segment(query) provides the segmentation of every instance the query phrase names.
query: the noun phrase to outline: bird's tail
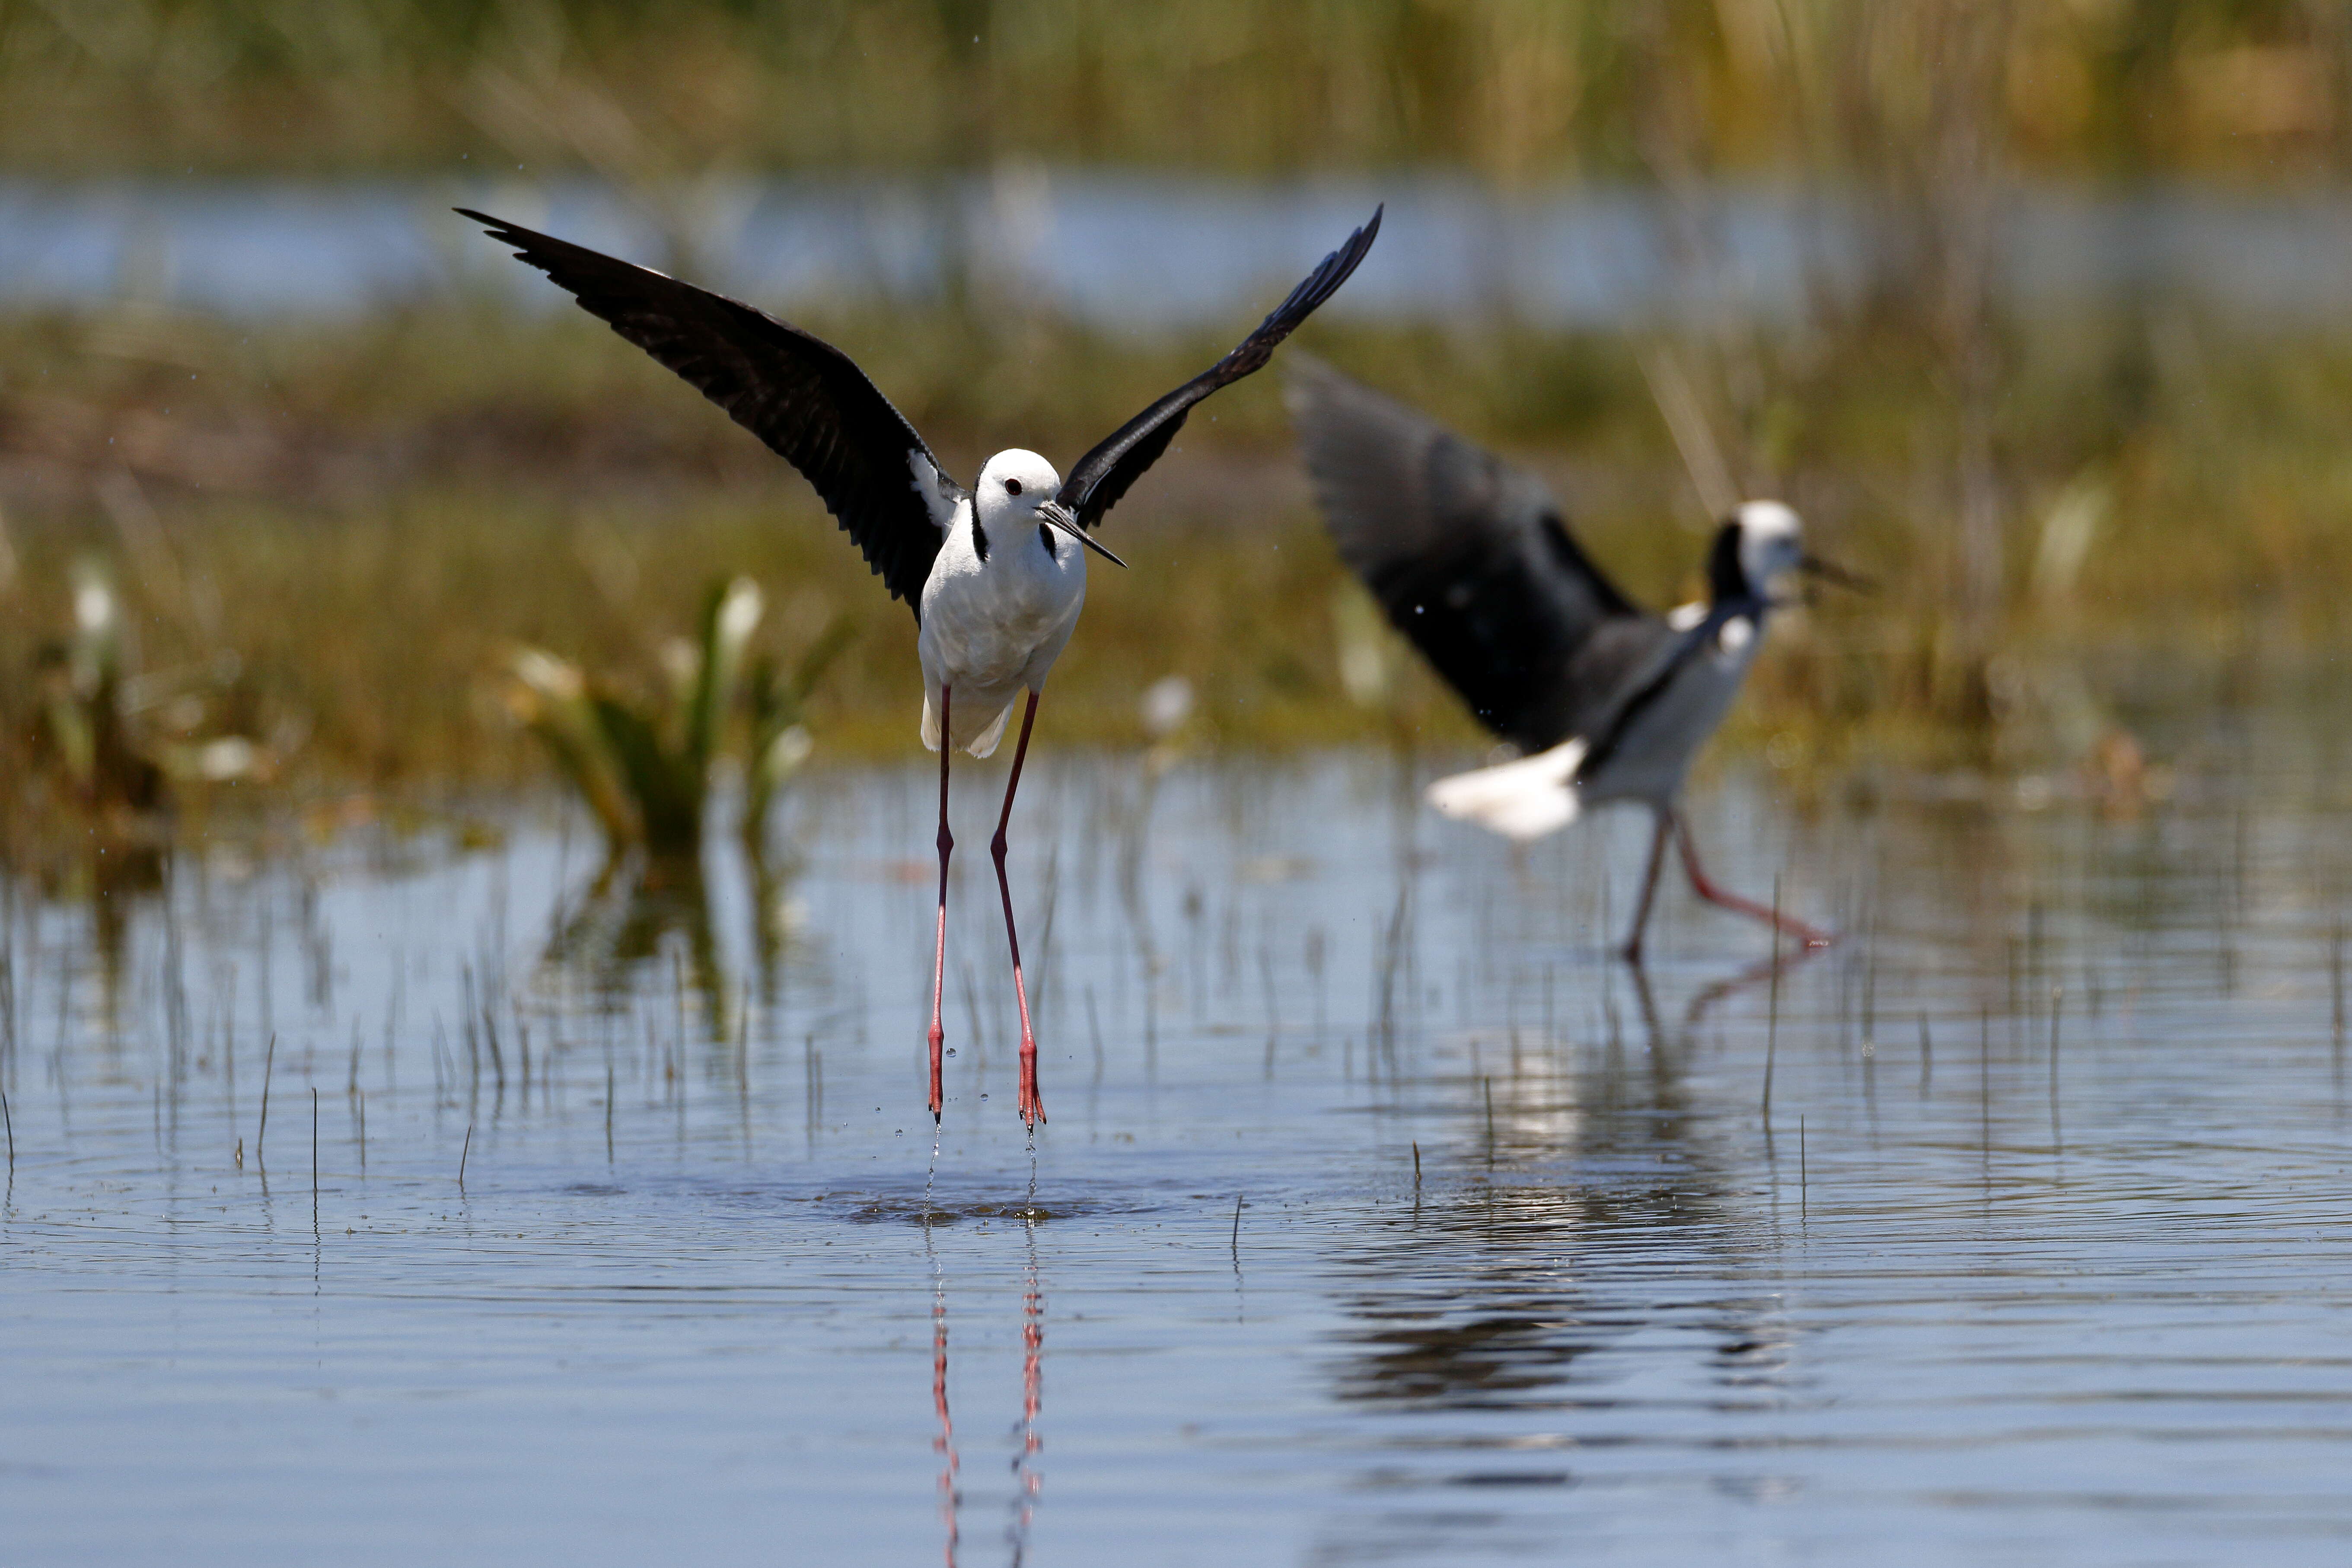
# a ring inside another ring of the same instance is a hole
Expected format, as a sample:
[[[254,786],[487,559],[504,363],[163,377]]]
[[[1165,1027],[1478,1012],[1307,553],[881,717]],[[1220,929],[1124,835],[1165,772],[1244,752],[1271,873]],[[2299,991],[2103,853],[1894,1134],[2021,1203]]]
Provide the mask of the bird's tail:
[[[982,733],[972,739],[964,748],[975,758],[988,758],[998,746],[1006,727],[1013,704],[1008,701],[997,713],[994,719]]]
[[[1001,742],[1013,705],[1008,701],[997,713],[993,721],[964,747],[974,758],[985,758],[991,755]],[[920,737],[926,750],[937,752],[942,743],[939,715],[931,691],[926,690],[920,722]]]
[[[1580,737],[1528,757],[1440,779],[1429,786],[1425,796],[1433,808],[1451,818],[1471,821],[1521,843],[1543,837],[1574,821],[1581,809],[1576,777],[1590,747]]]

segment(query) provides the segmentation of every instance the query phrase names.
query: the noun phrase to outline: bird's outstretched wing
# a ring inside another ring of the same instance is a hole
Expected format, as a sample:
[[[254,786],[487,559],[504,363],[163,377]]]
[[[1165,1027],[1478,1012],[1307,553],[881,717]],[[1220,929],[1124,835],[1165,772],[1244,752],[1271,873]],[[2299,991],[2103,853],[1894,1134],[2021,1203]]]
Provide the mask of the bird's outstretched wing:
[[[921,591],[964,489],[947,476],[919,436],[850,358],[826,342],[760,310],[654,271],[467,209],[457,209],[572,294],[579,305],[681,376],[801,471],[892,594],[919,613]]]
[[[1371,247],[1380,229],[1384,203],[1366,224],[1327,258],[1251,333],[1210,369],[1157,400],[1085,455],[1069,473],[1055,498],[1073,511],[1081,526],[1091,531],[1130,487],[1166,450],[1193,406],[1223,387],[1264,367],[1276,346],[1343,285]]]
[[[1542,483],[1408,407],[1302,355],[1291,375],[1289,399],[1316,492],[1339,552],[1381,602],[1392,624],[1413,641],[1486,725],[1531,753],[1591,732],[1626,684],[1674,635],[1663,620],[1634,606],[1589,559],[1566,530],[1556,501]]]

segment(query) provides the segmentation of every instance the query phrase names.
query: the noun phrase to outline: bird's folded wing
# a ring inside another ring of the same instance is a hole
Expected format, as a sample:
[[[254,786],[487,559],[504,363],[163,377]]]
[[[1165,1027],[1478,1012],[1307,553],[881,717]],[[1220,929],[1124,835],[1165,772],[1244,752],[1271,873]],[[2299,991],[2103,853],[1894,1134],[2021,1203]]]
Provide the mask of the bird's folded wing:
[[[1429,786],[1425,798],[1441,815],[1475,823],[1521,842],[1543,837],[1576,819],[1580,805],[1576,781],[1586,756],[1586,743],[1579,738],[1533,755],[1438,780]]]
[[[1425,797],[1443,816],[1470,821],[1521,842],[1545,836],[1575,820],[1580,810],[1580,780],[1606,762],[1623,735],[1647,706],[1664,692],[1685,660],[1701,656],[1723,626],[1738,615],[1753,613],[1753,606],[1732,603],[1712,608],[1700,621],[1670,638],[1653,642],[1639,667],[1631,670],[1622,691],[1591,731],[1529,756],[1440,779],[1430,785]]]
[[[1207,371],[1159,399],[1085,455],[1072,469],[1056,495],[1086,529],[1092,530],[1135,481],[1164,453],[1193,406],[1221,388],[1262,369],[1276,346],[1344,284],[1369,251],[1379,232],[1382,208],[1377,208],[1370,220],[1319,264],[1244,341]]]
[[[1691,659],[1705,657],[1722,629],[1736,618],[1759,615],[1760,606],[1752,600],[1736,599],[1712,605],[1702,618],[1667,638],[1659,639],[1617,686],[1615,695],[1583,731],[1589,748],[1583,765],[1589,770],[1597,769],[1612,756],[1622,739],[1651,705],[1665,696],[1684,666]]]
[[[1533,752],[1577,734],[1629,657],[1638,657],[1664,626],[1631,603],[1587,557],[1566,530],[1559,506],[1543,483],[1415,411],[1301,354],[1290,375],[1289,400],[1317,496],[1339,552],[1381,602],[1393,626],[1411,638],[1488,728]]]
[[[849,357],[820,339],[760,310],[644,268],[475,212],[457,208],[572,294],[581,306],[681,376],[801,470],[892,594],[919,612],[920,593],[964,490],[946,475],[919,436]]]

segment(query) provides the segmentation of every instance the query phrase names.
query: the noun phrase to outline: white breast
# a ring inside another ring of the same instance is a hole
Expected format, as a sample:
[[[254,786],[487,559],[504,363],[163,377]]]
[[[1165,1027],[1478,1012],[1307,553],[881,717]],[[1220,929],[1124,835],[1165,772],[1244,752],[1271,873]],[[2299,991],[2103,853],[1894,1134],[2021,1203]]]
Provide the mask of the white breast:
[[[1587,801],[1624,798],[1664,802],[1678,791],[1696,752],[1719,726],[1760,646],[1760,628],[1751,617],[1737,616],[1727,621],[1704,649],[1677,667],[1669,685],[1632,719],[1609,754],[1580,780]]]
[[[1042,689],[1048,672],[1071,636],[1083,605],[1086,584],[1085,550],[1075,542],[1047,533],[1051,550],[1035,526],[1000,529],[984,561],[973,548],[967,502],[946,537],[922,594],[919,646],[925,679],[925,742],[935,745],[937,728],[932,709],[943,684],[951,689],[952,742],[984,756],[993,744],[992,727],[1019,692]]]

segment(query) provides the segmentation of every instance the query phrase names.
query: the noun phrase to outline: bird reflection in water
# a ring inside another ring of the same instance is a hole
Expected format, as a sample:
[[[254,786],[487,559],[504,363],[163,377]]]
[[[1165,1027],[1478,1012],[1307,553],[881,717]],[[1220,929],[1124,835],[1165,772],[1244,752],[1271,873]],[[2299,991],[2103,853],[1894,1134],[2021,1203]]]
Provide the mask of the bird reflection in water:
[[[1785,1360],[1789,1339],[1776,1298],[1730,1284],[1751,1273],[1759,1246],[1727,1173],[1735,1163],[1705,1109],[1693,1105],[1682,1070],[1691,1029],[1662,1026],[1644,973],[1631,971],[1650,1039],[1641,1058],[1614,1044],[1586,1067],[1558,1047],[1519,1053],[1510,1071],[1471,1085],[1465,1132],[1448,1154],[1431,1148],[1429,1194],[1340,1255],[1342,1310],[1355,1322],[1332,1376],[1340,1401],[1395,1405],[1402,1411],[1593,1416],[1630,1403],[1620,1384],[1656,1365],[1622,1359],[1634,1339],[1667,1330],[1675,1356],[1717,1389],[1726,1409],[1754,1402]],[[1568,1484],[1568,1471],[1530,1468],[1528,1458],[1609,1441],[1580,1421],[1553,1433],[1477,1427],[1429,1438],[1433,1451],[1492,1450],[1504,1468],[1423,1478],[1439,1485]],[[1395,1485],[1399,1473],[1384,1468],[1375,1484]],[[1728,992],[1700,994],[1700,1012]],[[1595,1352],[1613,1352],[1605,1368],[1591,1364]]]
[[[1024,1229],[1024,1271],[1022,1304],[1023,1397],[1021,1416],[1014,1428],[1015,1446],[1011,1466],[1013,1485],[1005,1535],[1011,1564],[1024,1563],[1042,1488],[1042,1381],[1045,1313],[1037,1246],[1038,1212],[1033,1179],[1029,1198],[1021,1215]],[[925,1248],[933,1270],[932,1400],[939,1430],[932,1447],[941,1458],[938,1486],[948,1568],[956,1568],[961,1540],[961,1462],[948,1396],[949,1337],[944,1273],[931,1237],[931,1211],[927,1210],[924,1225]]]
[[[958,1471],[960,1467],[947,1392],[948,1341],[944,1277],[930,1235],[930,1219],[927,1209],[924,1225],[925,1247],[933,1271],[933,1401],[940,1430],[932,1447],[942,1457],[939,1483],[941,1516],[946,1533],[945,1559],[948,1568],[955,1568],[960,1538]]]
[[[1013,1564],[1024,1562],[1042,1484],[1039,1458],[1043,1444],[1039,1429],[1042,1388],[1043,1306],[1039,1277],[1033,1184],[1030,1211],[1024,1218],[1025,1236],[1025,1273],[1023,1311],[1024,1399],[1019,1447],[1012,1465],[1017,1487],[1013,1501],[1013,1519],[1007,1533]]]

